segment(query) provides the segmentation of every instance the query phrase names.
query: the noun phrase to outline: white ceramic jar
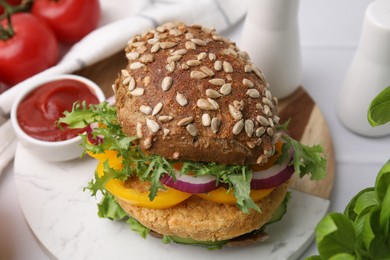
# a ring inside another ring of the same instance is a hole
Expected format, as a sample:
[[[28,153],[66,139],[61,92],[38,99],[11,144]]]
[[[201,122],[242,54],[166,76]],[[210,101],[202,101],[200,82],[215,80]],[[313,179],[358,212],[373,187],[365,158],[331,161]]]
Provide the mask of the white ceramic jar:
[[[252,61],[263,73],[267,81],[270,85],[273,95],[279,98],[283,98],[293,93],[299,86],[301,82],[302,67],[301,62],[300,45],[298,23],[298,18],[299,0],[249,0],[248,5],[248,13],[245,21],[240,43],[240,49],[249,53]]]
[[[386,87],[390,85],[390,0],[378,0],[373,2],[367,7],[359,44],[342,86],[339,94],[337,111],[340,121],[350,130],[358,134],[373,137],[378,136],[382,136],[390,134],[390,125],[386,125],[373,128],[368,122],[367,118],[367,114],[370,103],[377,94]]]

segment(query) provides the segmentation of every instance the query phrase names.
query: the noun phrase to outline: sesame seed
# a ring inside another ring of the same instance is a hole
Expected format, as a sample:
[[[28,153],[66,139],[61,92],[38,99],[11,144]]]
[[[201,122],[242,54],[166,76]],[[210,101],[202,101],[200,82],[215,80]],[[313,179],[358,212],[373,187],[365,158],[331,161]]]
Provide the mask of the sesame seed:
[[[152,108],[149,106],[141,105],[139,109],[140,111],[141,112],[146,115],[150,115],[152,112]]]
[[[260,110],[263,110],[263,105],[260,103],[256,103],[256,108]]]
[[[150,131],[154,132],[154,133],[158,132],[158,131],[160,128],[159,124],[155,121],[151,119],[146,118],[148,119],[146,119],[146,124]]]
[[[145,66],[143,63],[137,62],[133,62],[135,63],[130,64],[130,69],[133,69],[131,70],[136,69],[137,69],[141,68]]]
[[[169,29],[169,34],[174,36],[178,36],[182,35],[182,32],[179,30],[175,28],[170,30]]]
[[[273,118],[268,118],[269,123],[270,127],[274,127],[274,123],[272,119]]]
[[[225,83],[227,84],[223,84],[219,91],[221,94],[225,95],[225,96],[230,94],[232,89],[231,86],[233,84],[229,83]]]
[[[131,95],[136,96],[141,96],[143,95],[145,90],[143,89],[145,88],[136,88],[130,92]]]
[[[185,126],[193,122],[194,118],[193,120],[193,117],[189,116],[191,117],[186,117],[180,120],[177,124],[179,126]]]
[[[190,67],[186,64],[182,63],[181,65],[181,69],[184,70],[188,70],[189,68]]]
[[[253,88],[254,87],[254,83],[248,79],[246,78],[245,77],[242,81],[243,85],[249,88]]]
[[[167,76],[165,77],[164,78],[162,82],[161,87],[163,91],[167,91],[171,88],[173,81],[172,77]]]
[[[272,109],[274,106],[271,100],[265,97],[262,98],[263,103],[267,105]]]
[[[252,66],[253,70],[253,71],[259,79],[264,80],[262,81],[266,80],[264,78],[264,76],[261,72],[257,67]]]
[[[158,42],[160,40],[156,38],[151,38],[147,40],[148,45],[149,44],[153,44],[152,45]]]
[[[251,141],[253,142],[250,141],[247,141],[246,144],[249,148],[253,149],[255,146],[255,142]]]
[[[238,121],[234,124],[232,131],[234,135],[239,135],[242,131],[244,127],[244,120],[242,119]]]
[[[186,63],[187,65],[192,67],[193,66],[197,66],[201,64],[202,63],[198,60],[188,60]]]
[[[269,99],[270,100],[272,100],[272,95],[270,91],[268,90],[266,90],[265,93],[265,97]]]
[[[181,106],[185,106],[189,103],[188,102],[185,96],[182,94],[178,92],[177,92],[176,96],[176,100],[179,104]]]
[[[141,47],[137,47],[136,50],[138,52],[142,54],[143,53],[147,50],[146,46],[139,46]]]
[[[226,49],[222,50],[222,54],[234,56],[232,57],[236,58],[237,56],[237,52],[231,48]]]
[[[265,164],[268,160],[266,156],[262,155],[261,155],[257,158],[256,163],[259,164]]]
[[[268,105],[264,105],[263,108],[264,114],[268,116],[272,115],[271,114],[271,110]]]
[[[248,89],[246,93],[249,97],[254,98],[259,98],[260,96],[260,94],[258,90],[256,89]]]
[[[210,98],[218,98],[222,96],[219,92],[213,89],[207,89],[206,92],[206,96]]]
[[[231,73],[233,72],[233,68],[229,62],[225,61],[223,61],[223,68],[226,73]]]
[[[198,131],[195,125],[193,124],[188,124],[186,127],[186,129],[190,135],[194,137],[198,135]]]
[[[202,115],[202,124],[207,127],[208,126],[210,126],[211,122],[211,118],[209,114],[206,113]]]
[[[198,79],[199,80],[207,77],[207,74],[203,73],[205,72],[197,71],[191,71],[190,76],[190,77],[194,79]]]
[[[273,121],[275,124],[279,124],[279,122],[280,118],[276,115],[273,116]]]
[[[216,55],[213,53],[209,53],[208,57],[209,55],[209,60],[212,61],[216,60]]]
[[[210,80],[209,79],[209,83],[213,84],[214,85],[221,86],[225,84],[225,80],[220,78],[215,78]]]
[[[157,104],[156,105],[153,109],[152,113],[152,117],[153,116],[157,115],[161,110],[163,106],[164,105],[160,102]]]

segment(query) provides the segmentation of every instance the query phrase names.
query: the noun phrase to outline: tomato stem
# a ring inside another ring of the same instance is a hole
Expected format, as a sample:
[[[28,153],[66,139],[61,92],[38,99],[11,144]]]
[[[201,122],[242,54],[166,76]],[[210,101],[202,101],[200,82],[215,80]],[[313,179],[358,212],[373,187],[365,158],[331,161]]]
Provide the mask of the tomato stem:
[[[23,0],[20,5],[13,6],[9,4],[6,0],[0,0],[0,7],[1,5],[4,9],[4,13],[0,16],[0,22],[4,20],[5,19],[7,20],[7,24],[8,25],[4,26],[0,24],[0,40],[7,40],[11,38],[15,33],[14,29],[13,29],[11,17],[15,13],[28,11],[31,7],[33,0]]]

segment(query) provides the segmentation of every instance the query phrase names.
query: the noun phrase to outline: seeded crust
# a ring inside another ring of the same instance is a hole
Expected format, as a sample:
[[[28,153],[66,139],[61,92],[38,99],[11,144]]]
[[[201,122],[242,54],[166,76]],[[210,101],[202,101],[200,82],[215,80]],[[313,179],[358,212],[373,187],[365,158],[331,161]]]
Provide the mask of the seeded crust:
[[[261,213],[257,212],[253,210],[248,214],[243,213],[236,205],[230,205],[213,203],[196,196],[192,196],[183,202],[171,208],[165,209],[152,209],[133,206],[120,199],[116,198],[121,207],[131,216],[139,221],[143,225],[160,234],[165,235],[172,235],[184,238],[189,238],[201,241],[215,241],[231,239],[258,229],[268,222],[285,197],[289,185],[285,183],[275,189],[266,197],[257,203],[261,209]]]
[[[141,148],[145,153],[158,154],[168,159],[187,160],[203,162],[214,162],[224,164],[262,164],[274,153],[274,145],[280,138],[280,134],[276,133],[275,126],[280,122],[277,113],[277,99],[273,97],[261,72],[250,61],[247,53],[240,51],[234,43],[216,34],[214,30],[195,25],[190,27],[183,24],[169,23],[130,39],[125,50],[130,64],[122,70],[113,86],[116,96],[116,100],[118,119],[125,133],[130,136],[137,136]]]

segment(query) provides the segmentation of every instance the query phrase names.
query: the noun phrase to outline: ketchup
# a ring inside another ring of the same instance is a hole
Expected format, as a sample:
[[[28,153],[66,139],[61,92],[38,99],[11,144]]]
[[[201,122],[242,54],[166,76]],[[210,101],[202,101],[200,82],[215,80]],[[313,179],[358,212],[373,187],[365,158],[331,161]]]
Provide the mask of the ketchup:
[[[87,105],[92,104],[98,104],[98,99],[91,89],[85,84],[79,81],[70,79],[63,79],[44,84],[33,91],[19,104],[17,111],[17,119],[21,128],[22,128],[25,133],[34,138],[45,141],[61,141],[70,139],[85,131],[85,129],[70,129],[63,125],[63,129],[59,129],[56,124],[56,121],[62,116],[64,111],[71,111],[74,102],[79,101],[80,103],[85,101]]]

